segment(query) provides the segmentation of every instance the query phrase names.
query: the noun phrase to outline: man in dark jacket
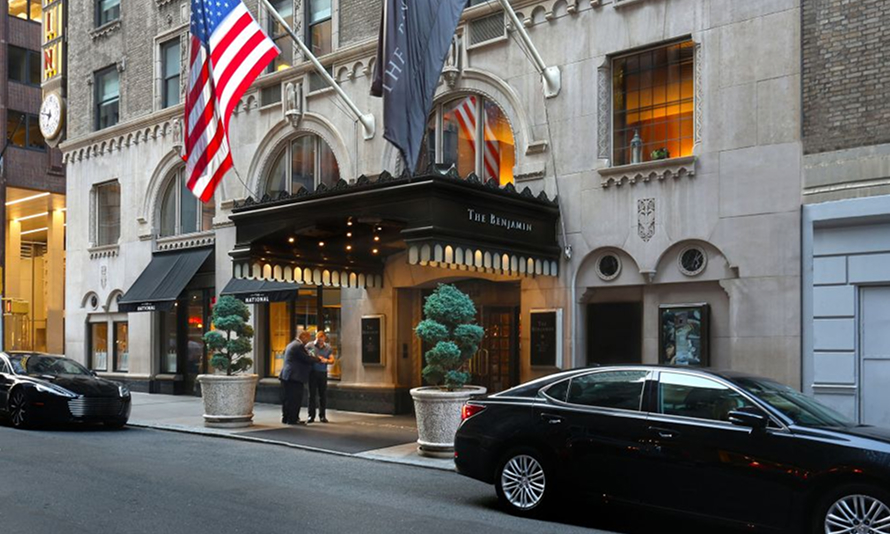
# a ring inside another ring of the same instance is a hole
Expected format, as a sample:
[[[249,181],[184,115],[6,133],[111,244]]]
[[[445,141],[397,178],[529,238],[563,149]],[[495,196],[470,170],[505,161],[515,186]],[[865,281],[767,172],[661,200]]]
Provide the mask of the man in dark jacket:
[[[309,379],[313,364],[317,363],[319,359],[308,352],[305,345],[311,340],[311,334],[305,330],[300,332],[297,339],[292,342],[286,347],[283,367],[279,377],[284,390],[284,400],[282,406],[282,423],[290,425],[306,424],[299,417],[303,395],[304,385]]]

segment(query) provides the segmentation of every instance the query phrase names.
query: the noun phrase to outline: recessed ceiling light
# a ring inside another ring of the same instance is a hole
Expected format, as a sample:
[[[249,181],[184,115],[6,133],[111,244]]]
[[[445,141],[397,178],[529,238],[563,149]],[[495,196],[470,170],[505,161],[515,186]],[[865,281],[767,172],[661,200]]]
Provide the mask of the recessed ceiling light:
[[[4,205],[9,206],[28,201],[48,196],[52,193],[45,192],[15,200],[6,202]]]
[[[346,250],[348,251],[352,250],[352,246],[350,245],[346,245]]]
[[[32,230],[21,232],[20,231],[20,235],[27,235],[41,232],[46,231],[48,231],[48,227],[42,227],[44,228],[40,228]]]
[[[378,236],[374,236],[374,240],[375,242],[379,242],[380,241],[380,237]]]
[[[294,237],[290,237],[288,240],[289,243],[293,243],[295,242],[295,238]]]
[[[353,236],[352,232],[347,232],[346,236],[351,238]]]
[[[323,241],[319,241],[318,245],[319,247],[323,247],[325,246],[325,242]]]
[[[378,248],[377,250],[376,248],[372,250],[373,255],[374,254],[377,254],[378,252]]]
[[[352,226],[353,224],[354,223],[350,220],[348,220],[347,223],[348,226]]]
[[[16,222],[23,221],[33,219],[46,216],[49,215],[49,212],[43,212],[41,213],[35,214],[15,219]]]

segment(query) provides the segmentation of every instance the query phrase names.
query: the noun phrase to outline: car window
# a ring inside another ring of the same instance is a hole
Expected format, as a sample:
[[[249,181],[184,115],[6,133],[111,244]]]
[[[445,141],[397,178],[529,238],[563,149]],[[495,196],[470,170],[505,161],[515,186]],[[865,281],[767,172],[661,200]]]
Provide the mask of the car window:
[[[778,410],[798,425],[820,427],[850,427],[856,425],[853,421],[806,395],[790,387],[771,380],[748,377],[736,378],[736,383],[749,393],[756,396]]]
[[[659,410],[662,414],[680,416],[706,420],[729,421],[729,412],[743,408],[757,408],[738,392],[716,381],[702,377],[678,373],[662,372],[659,381]]]
[[[48,375],[52,376],[63,375],[74,375],[89,376],[91,372],[75,361],[62,357],[38,355],[23,355],[17,354],[10,357],[15,371],[19,374],[35,376],[42,375]]]
[[[4,360],[0,360],[0,373],[5,374],[11,374],[10,370],[8,366]]]
[[[643,391],[648,371],[608,371],[588,374],[576,377],[571,380],[568,390],[567,402],[580,405],[640,411]]]
[[[544,390],[545,394],[553,399],[565,402],[566,397],[569,387],[570,380],[564,380],[557,383]]]

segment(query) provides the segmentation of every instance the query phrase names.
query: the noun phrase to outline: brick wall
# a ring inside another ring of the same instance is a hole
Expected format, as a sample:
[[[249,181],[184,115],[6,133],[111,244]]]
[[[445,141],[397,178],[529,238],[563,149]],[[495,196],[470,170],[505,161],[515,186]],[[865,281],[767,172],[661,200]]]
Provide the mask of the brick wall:
[[[890,3],[885,0],[804,0],[802,4],[803,16],[802,42],[803,130],[804,151],[809,154],[890,142],[890,101],[887,97],[886,88],[890,82],[890,61],[886,61],[885,48],[890,39]]]
[[[340,45],[345,46],[376,37],[379,31],[382,0],[340,0]]]

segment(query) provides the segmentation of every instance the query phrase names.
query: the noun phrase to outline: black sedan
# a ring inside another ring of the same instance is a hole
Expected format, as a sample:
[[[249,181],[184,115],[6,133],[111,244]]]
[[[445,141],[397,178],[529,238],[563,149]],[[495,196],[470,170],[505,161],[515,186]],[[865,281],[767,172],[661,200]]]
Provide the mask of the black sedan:
[[[122,427],[128,422],[131,406],[131,395],[126,385],[100,378],[77,362],[64,357],[33,353],[0,353],[0,409],[16,428],[27,428],[41,423],[82,422],[100,422],[112,427]]]
[[[455,442],[455,462],[459,473],[494,485],[504,507],[519,515],[533,515],[567,495],[578,495],[683,513],[766,530],[828,534],[890,534],[890,430],[858,425],[795,390],[773,381],[732,372],[713,372],[681,368],[640,366],[587,369],[560,373],[466,404]]]

